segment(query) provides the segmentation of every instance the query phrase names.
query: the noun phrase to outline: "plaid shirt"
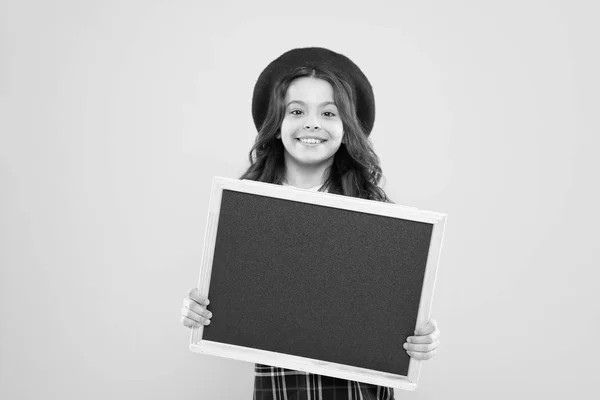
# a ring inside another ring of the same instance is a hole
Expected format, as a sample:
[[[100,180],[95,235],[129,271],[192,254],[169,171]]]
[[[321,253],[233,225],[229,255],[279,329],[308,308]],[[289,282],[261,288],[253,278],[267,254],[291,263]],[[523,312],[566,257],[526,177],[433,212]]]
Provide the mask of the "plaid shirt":
[[[314,374],[259,364],[255,364],[254,400],[394,400],[394,392],[392,388],[385,387]]]

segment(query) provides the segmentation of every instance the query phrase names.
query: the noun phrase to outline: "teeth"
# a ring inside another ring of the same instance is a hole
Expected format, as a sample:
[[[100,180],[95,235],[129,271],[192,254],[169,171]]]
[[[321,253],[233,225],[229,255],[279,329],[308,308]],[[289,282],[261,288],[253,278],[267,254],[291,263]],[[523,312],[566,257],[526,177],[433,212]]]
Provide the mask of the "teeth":
[[[303,143],[312,144],[317,144],[323,142],[323,140],[314,139],[306,138],[302,138],[298,139]]]

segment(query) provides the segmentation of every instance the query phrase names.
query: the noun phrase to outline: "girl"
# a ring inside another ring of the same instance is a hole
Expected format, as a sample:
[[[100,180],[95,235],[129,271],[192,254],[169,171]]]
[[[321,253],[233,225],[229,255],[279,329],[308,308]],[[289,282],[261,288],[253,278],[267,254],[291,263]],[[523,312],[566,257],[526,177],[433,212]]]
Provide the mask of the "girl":
[[[270,63],[261,74],[254,88],[252,111],[258,134],[249,156],[250,166],[241,178],[314,190],[385,202],[392,202],[378,185],[382,176],[379,160],[368,139],[373,126],[375,110],[372,87],[360,69],[348,57],[323,48],[302,48],[289,51]],[[394,399],[394,389],[257,364],[255,364],[254,400],[279,399]],[[417,331],[403,345],[410,356],[420,360],[427,360],[434,356],[439,342],[439,330],[432,319],[423,331]],[[209,324],[212,313],[205,308],[210,302],[198,293],[197,289],[191,289],[184,301],[181,319],[184,326],[193,327]]]

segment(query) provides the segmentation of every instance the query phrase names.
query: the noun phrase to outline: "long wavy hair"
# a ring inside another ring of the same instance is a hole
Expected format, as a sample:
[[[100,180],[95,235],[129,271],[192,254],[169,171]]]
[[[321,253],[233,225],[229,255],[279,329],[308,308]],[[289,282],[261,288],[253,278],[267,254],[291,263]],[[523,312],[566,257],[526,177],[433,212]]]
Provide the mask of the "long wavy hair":
[[[266,117],[256,137],[255,142],[249,153],[250,166],[240,178],[268,183],[281,184],[285,181],[284,147],[282,141],[276,138],[285,116],[285,96],[288,88],[295,79],[302,77],[311,77],[324,80],[331,84],[334,94],[334,101],[338,109],[343,125],[344,139],[334,157],[333,163],[326,173],[326,179],[320,190],[347,196],[393,203],[379,185],[382,175],[380,162],[356,114],[355,100],[350,85],[338,76],[326,65],[315,67],[299,67],[276,83],[272,91]]]

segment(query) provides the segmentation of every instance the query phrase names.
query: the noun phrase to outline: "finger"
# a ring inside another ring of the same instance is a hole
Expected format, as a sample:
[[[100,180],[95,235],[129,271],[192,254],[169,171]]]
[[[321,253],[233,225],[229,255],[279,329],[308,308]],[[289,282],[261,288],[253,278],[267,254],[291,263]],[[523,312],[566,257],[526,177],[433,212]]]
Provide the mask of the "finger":
[[[183,317],[185,317],[191,320],[203,325],[207,325],[210,324],[210,319],[202,316],[203,315],[198,314],[191,310],[185,307],[183,307],[181,311]]]
[[[415,343],[422,344],[432,343],[438,340],[439,340],[440,333],[439,329],[437,329],[431,333],[427,335],[421,336],[411,336],[407,338],[407,342],[411,343]]]
[[[189,298],[185,298],[184,301],[184,307],[189,309],[202,316],[207,318],[211,318],[212,316],[212,312],[208,311],[205,307],[200,305],[191,299]]]
[[[185,326],[189,328],[195,328],[201,326],[197,321],[192,320],[187,317],[183,315],[181,317],[181,323]]]
[[[196,302],[201,305],[207,306],[210,302],[207,297],[200,294],[197,288],[191,288],[188,292],[188,294],[189,298],[190,298]]]
[[[189,310],[205,318],[206,318],[210,319],[212,316],[212,312],[211,312],[207,310],[203,307],[191,300],[186,300],[188,301],[184,301],[184,308]]]
[[[439,341],[437,341],[432,343],[426,344],[418,344],[406,343],[402,346],[408,351],[419,352],[430,352],[436,350],[436,349],[439,345]]]
[[[201,324],[203,321],[200,319],[204,317],[202,317],[198,314],[192,311],[185,307],[182,307],[181,312],[181,316],[189,319],[195,322],[196,323]]]
[[[427,335],[433,332],[437,329],[437,322],[432,319],[426,323],[425,326],[419,327],[414,331],[415,335],[424,336],[422,335]]]
[[[209,320],[212,316],[212,312],[205,310],[201,313],[186,307],[182,307],[182,315],[184,315],[188,316],[188,317],[201,322],[201,321],[205,319]]]
[[[413,358],[417,360],[428,360],[432,358],[436,354],[436,350],[432,350],[434,351],[423,353],[425,352],[418,352],[408,351],[407,353]]]

